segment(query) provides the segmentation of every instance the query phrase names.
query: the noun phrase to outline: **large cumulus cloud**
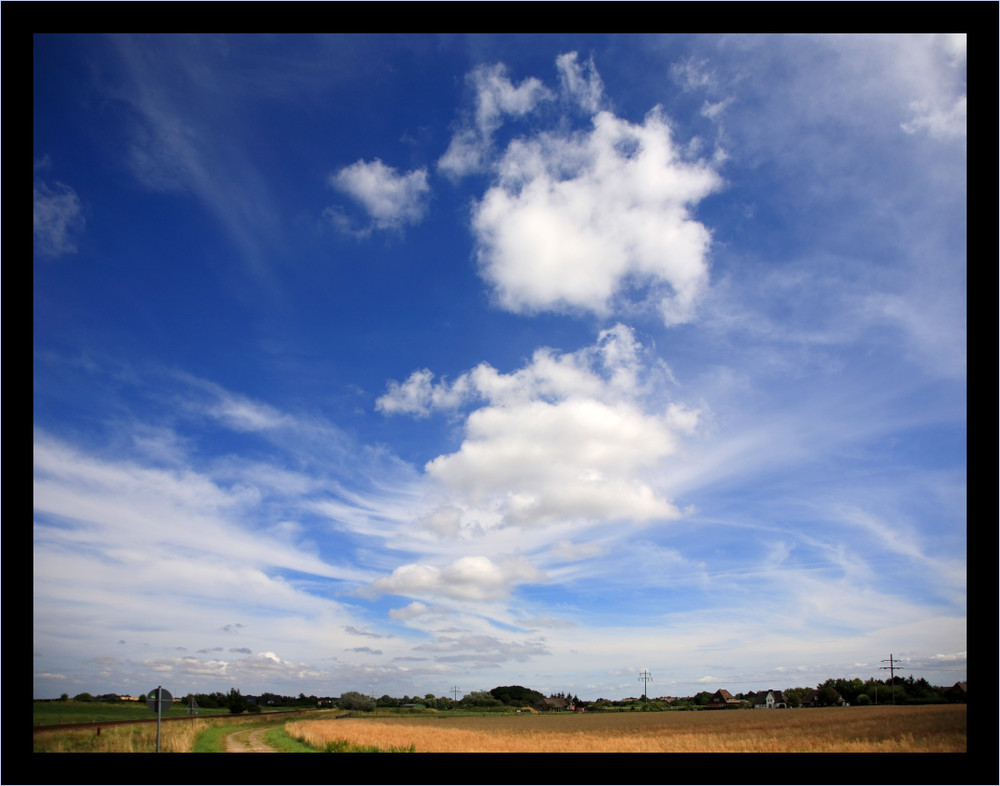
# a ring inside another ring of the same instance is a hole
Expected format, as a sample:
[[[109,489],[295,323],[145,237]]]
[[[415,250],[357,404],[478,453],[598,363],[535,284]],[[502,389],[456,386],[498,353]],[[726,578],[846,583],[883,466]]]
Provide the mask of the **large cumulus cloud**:
[[[706,164],[684,160],[671,137],[669,124],[659,111],[652,111],[641,124],[632,124],[603,110],[594,116],[592,130],[581,135],[546,134],[510,143],[499,165],[499,177],[475,207],[472,220],[481,272],[503,307],[522,314],[550,310],[582,310],[604,315],[620,311],[624,301],[652,302],[667,325],[688,321],[708,280],[709,230],[694,218],[690,207],[722,185],[718,174]]]
[[[601,332],[595,344],[570,353],[540,348],[523,368],[504,374],[485,363],[453,380],[436,382],[430,370],[417,370],[404,383],[394,383],[377,404],[383,412],[426,415],[433,411],[474,407],[465,420],[463,441],[457,451],[436,457],[425,465],[425,475],[445,488],[455,501],[427,519],[438,532],[460,532],[461,509],[475,512],[477,526],[542,526],[570,521],[589,522],[614,520],[642,523],[679,517],[679,510],[657,485],[657,465],[679,450],[681,436],[696,429],[699,412],[663,398],[663,385],[670,371],[652,359],[627,326],[619,325]]]

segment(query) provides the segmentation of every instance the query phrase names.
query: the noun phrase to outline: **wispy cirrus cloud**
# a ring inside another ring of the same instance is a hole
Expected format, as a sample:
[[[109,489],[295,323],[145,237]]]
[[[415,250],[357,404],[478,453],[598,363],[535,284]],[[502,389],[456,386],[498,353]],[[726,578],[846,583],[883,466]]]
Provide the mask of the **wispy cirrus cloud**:
[[[605,100],[603,83],[597,70],[593,56],[581,65],[577,51],[559,55],[555,60],[559,76],[562,95],[570,98],[576,102],[583,111],[594,114],[601,108]]]
[[[85,225],[82,204],[77,192],[67,184],[58,181],[48,182],[40,177],[39,172],[51,168],[51,163],[47,157],[35,165],[35,176],[33,192],[33,221],[34,251],[44,256],[53,257],[76,252],[77,237]]]

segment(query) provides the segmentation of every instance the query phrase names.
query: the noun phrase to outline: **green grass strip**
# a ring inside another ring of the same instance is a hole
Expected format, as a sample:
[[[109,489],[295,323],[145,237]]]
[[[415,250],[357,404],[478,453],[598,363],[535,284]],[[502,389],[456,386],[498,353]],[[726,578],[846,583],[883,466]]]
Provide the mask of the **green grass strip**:
[[[225,752],[225,744],[224,739],[228,734],[241,729],[243,726],[214,726],[206,729],[197,735],[192,748],[192,752],[199,753],[220,753]]]
[[[328,741],[325,746],[325,752],[330,753],[414,753],[416,749],[414,745],[403,747],[392,747],[383,749],[372,745],[360,745],[351,743],[346,740],[335,740],[333,741]]]
[[[288,734],[283,725],[274,728],[268,731],[265,736],[265,741],[280,752],[291,753],[317,753],[321,751]]]

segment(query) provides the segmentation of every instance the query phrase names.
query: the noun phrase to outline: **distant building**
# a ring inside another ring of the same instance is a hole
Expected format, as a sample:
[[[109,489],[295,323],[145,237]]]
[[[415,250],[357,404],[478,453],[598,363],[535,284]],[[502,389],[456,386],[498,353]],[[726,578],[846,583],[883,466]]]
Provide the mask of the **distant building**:
[[[706,709],[738,709],[741,705],[741,701],[724,689],[718,689],[705,706]]]
[[[789,705],[781,691],[769,690],[759,692],[754,696],[753,703],[755,709],[763,709],[788,708]]]

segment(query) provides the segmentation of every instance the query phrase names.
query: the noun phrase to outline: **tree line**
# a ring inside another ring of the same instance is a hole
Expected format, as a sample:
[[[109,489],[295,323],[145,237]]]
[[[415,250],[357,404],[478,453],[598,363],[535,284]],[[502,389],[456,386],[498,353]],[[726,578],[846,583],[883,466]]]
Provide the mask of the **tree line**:
[[[898,677],[885,679],[831,678],[813,688],[803,687],[788,688],[781,691],[789,707],[800,707],[807,696],[814,690],[818,690],[825,704],[832,706],[841,700],[845,703],[856,706],[892,704],[907,704],[966,703],[965,690],[957,684],[947,687],[933,686],[924,678],[914,679],[912,675],[906,678]],[[689,697],[676,699],[668,703],[672,707],[687,705],[697,707],[707,705],[713,696],[713,692],[704,691]],[[738,693],[733,696],[751,706],[758,692],[750,691],[745,693]]]
[[[268,692],[255,696],[245,696],[235,687],[228,692],[190,693],[181,698],[182,706],[189,706],[193,700],[200,709],[227,709],[234,714],[280,708],[335,708],[350,711],[372,711],[378,708],[493,711],[525,710],[544,711],[555,708],[597,711],[696,709],[708,705],[715,692],[703,691],[688,697],[632,698],[613,700],[602,698],[592,701],[582,701],[575,695],[562,692],[545,695],[538,691],[518,685],[496,687],[488,691],[472,691],[459,699],[431,694],[397,697],[386,695],[376,698],[352,690],[335,697],[299,694],[296,698]],[[832,705],[842,701],[850,705],[897,704],[966,703],[964,683],[945,688],[932,686],[924,678],[914,679],[912,675],[907,678],[897,677],[884,680],[831,678],[814,688],[796,687],[782,690],[783,697],[790,707],[801,707],[804,698],[814,690],[818,690],[826,703]],[[82,693],[73,697],[73,701],[120,701],[119,694],[94,695]],[[746,706],[752,706],[757,691],[733,694]],[[69,695],[62,694],[60,701],[69,701]],[[138,700],[145,703],[147,696],[141,695]]]

